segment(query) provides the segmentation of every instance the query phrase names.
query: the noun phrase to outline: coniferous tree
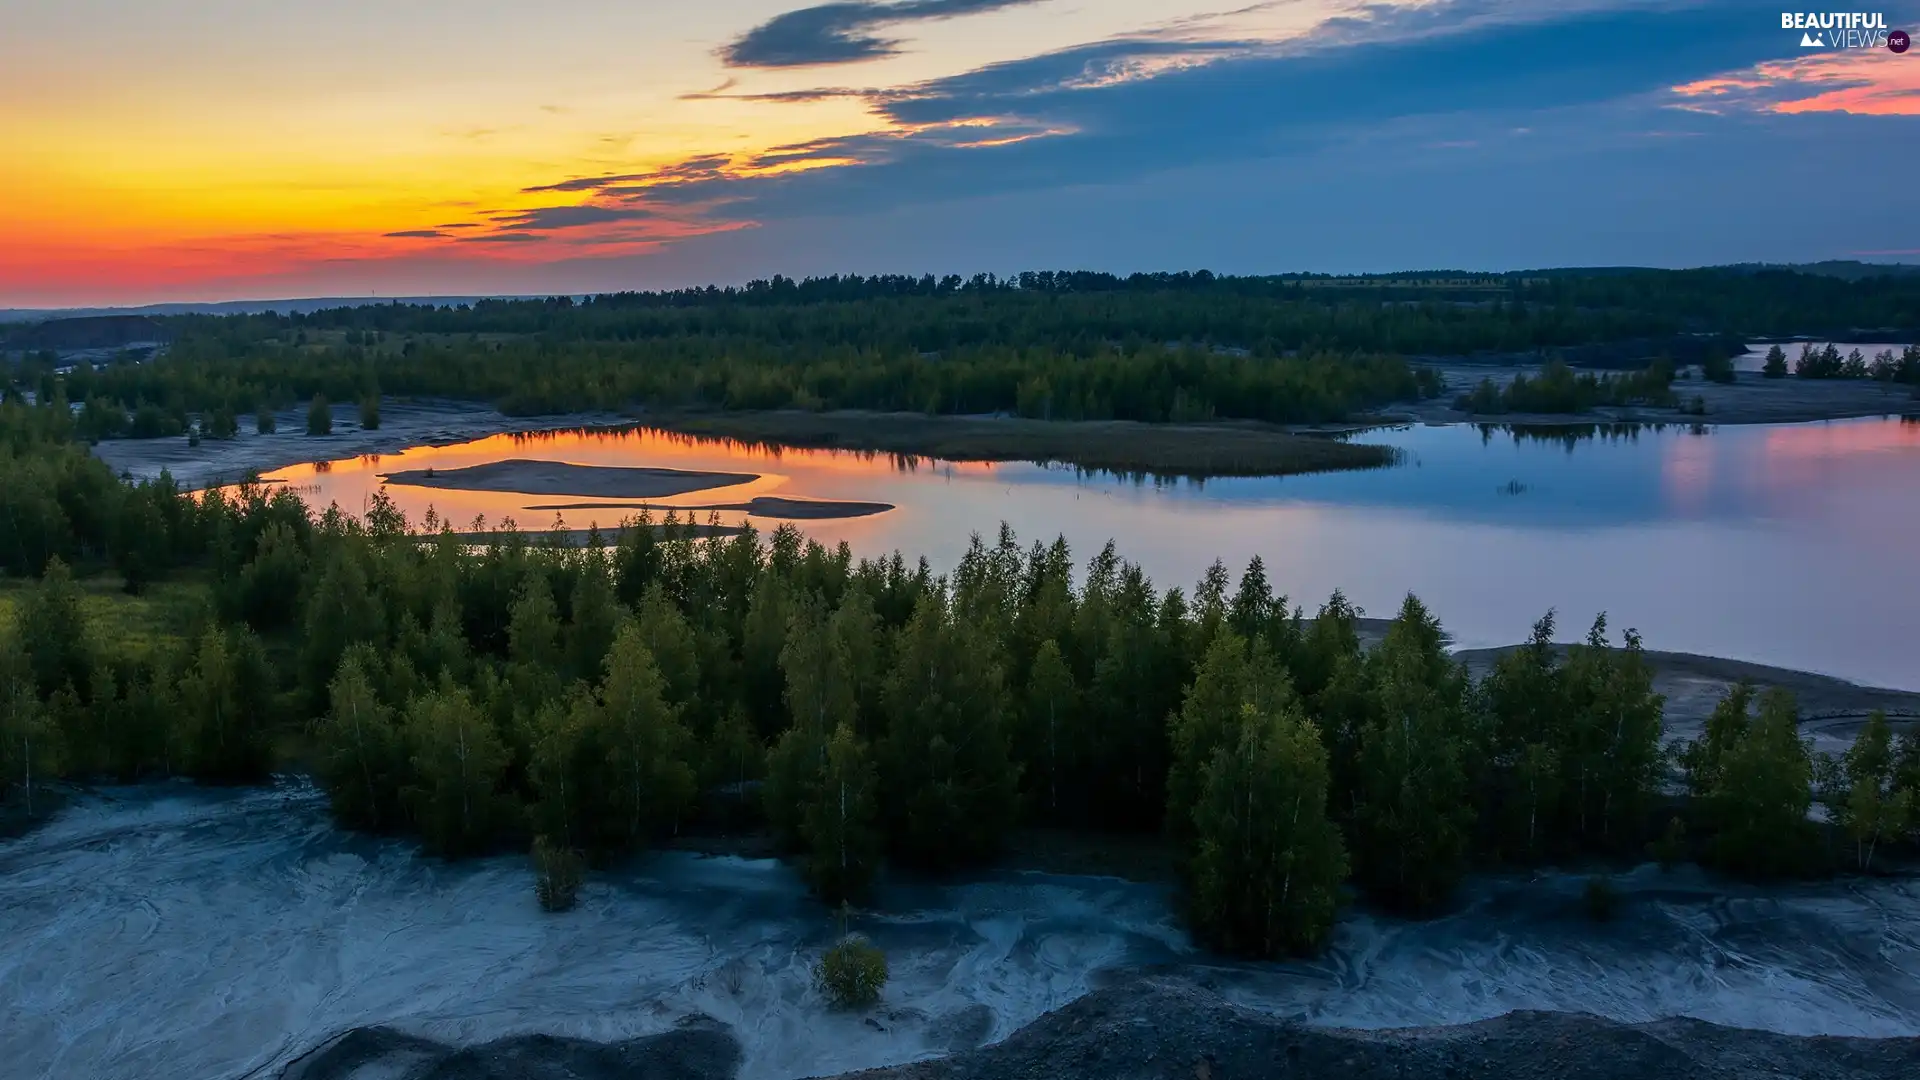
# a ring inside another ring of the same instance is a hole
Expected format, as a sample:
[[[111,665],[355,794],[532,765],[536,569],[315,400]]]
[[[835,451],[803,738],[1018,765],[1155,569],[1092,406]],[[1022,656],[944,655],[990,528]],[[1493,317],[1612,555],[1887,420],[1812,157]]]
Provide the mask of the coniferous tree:
[[[18,633],[40,698],[47,698],[63,686],[86,687],[92,666],[91,650],[80,590],[65,562],[56,557],[48,561],[40,583],[28,590],[20,611]]]
[[[1477,813],[1472,784],[1480,740],[1467,708],[1464,672],[1445,655],[1440,625],[1411,594],[1368,661],[1373,713],[1361,731],[1358,767],[1358,804],[1354,824],[1357,878],[1372,896],[1391,907],[1426,910],[1444,901],[1462,874]]]
[[[1788,372],[1786,357],[1780,345],[1776,344],[1770,347],[1766,355],[1762,370],[1763,377],[1771,379],[1784,378]]]
[[[954,619],[938,592],[923,597],[900,637],[886,694],[888,729],[880,750],[883,805],[892,848],[904,861],[937,868],[977,861],[996,850],[1017,809],[1017,776],[1003,727],[1005,706],[1000,669],[990,661],[991,647],[973,627]]]
[[[1331,931],[1347,861],[1339,830],[1325,814],[1329,780],[1326,752],[1317,732],[1293,704],[1274,713],[1243,704],[1238,729],[1213,754],[1192,816],[1198,845],[1193,868],[1195,922],[1202,935],[1223,950],[1263,957],[1310,954],[1322,947]]]
[[[1067,786],[1067,796],[1070,801],[1073,793],[1071,775],[1078,741],[1077,714],[1078,689],[1056,641],[1050,637],[1041,644],[1031,664],[1027,681],[1022,746],[1023,775],[1029,783],[1029,804],[1040,818],[1053,823],[1060,819],[1063,781]]]
[[[310,403],[307,415],[307,435],[312,436],[324,436],[332,433],[332,419],[331,408],[325,396],[316,394]]]

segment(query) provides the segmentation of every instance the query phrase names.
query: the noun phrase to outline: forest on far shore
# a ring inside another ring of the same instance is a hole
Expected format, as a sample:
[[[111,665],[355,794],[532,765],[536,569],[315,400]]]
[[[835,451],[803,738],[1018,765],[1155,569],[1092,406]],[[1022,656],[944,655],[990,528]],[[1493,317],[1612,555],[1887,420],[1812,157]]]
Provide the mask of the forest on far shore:
[[[83,363],[62,380],[59,353],[37,347],[34,327],[8,330],[20,386],[85,407],[80,430],[87,438],[229,435],[248,419],[314,399],[362,401],[384,394],[486,401],[515,416],[626,409],[858,409],[946,414],[1002,413],[1061,420],[1328,422],[1441,392],[1431,359],[1486,354],[1520,356],[1620,346],[1630,368],[1666,355],[1671,364],[1724,363],[1746,337],[1852,332],[1863,327],[1920,333],[1920,276],[1840,276],[1732,267],[1724,270],[1584,270],[1526,274],[1230,277],[1203,272],[1135,275],[1037,271],[1014,275],[773,278],[738,287],[434,305],[376,304],[296,314],[180,315],[148,319],[167,343],[147,361]],[[1516,411],[1663,394],[1663,389],[1591,378],[1592,386],[1546,387],[1527,401],[1483,403]]]
[[[1481,681],[1448,657],[1438,616],[1409,595],[1378,644],[1363,645],[1356,609],[1338,593],[1309,609],[1280,593],[1257,558],[1235,576],[1218,563],[1190,590],[1153,583],[1111,544],[1083,561],[1061,541],[1025,545],[1003,528],[943,576],[903,556],[857,560],[788,528],[695,541],[688,521],[636,522],[609,547],[547,547],[507,531],[467,544],[442,522],[410,523],[378,496],[363,519],[313,511],[287,490],[189,496],[164,479],[130,485],[72,441],[66,409],[0,403],[0,782],[0,797],[31,815],[49,777],[259,782],[289,760],[308,764],[344,827],[409,837],[445,857],[538,850],[544,900],[562,907],[577,868],[611,864],[685,827],[769,829],[826,903],[860,902],[885,864],[943,873],[991,861],[1016,826],[1163,834],[1178,846],[1194,930],[1219,948],[1260,957],[1313,952],[1323,945],[1350,886],[1368,903],[1415,913],[1438,911],[1472,868],[1695,858],[1725,873],[1754,879],[1871,870],[1916,841],[1920,740],[1875,717],[1840,761],[1809,751],[1791,694],[1736,688],[1677,759],[1662,750],[1662,703],[1638,635],[1595,618],[1583,642],[1561,652],[1552,613]]]

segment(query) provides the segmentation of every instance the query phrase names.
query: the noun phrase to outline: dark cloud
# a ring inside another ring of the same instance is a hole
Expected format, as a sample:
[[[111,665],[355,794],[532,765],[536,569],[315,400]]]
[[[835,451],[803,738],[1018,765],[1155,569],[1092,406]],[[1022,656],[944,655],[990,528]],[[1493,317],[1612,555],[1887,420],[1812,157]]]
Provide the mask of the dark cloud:
[[[410,238],[433,239],[446,238],[447,234],[436,229],[428,229],[424,230],[408,230],[389,232],[382,235],[388,238]]]
[[[937,20],[1037,3],[1043,0],[896,0],[884,3],[873,0],[852,0],[819,5],[784,13],[752,29],[721,50],[721,59],[730,66],[748,68],[780,68],[852,63],[896,55],[899,42],[874,34],[878,28],[907,22]]]
[[[938,219],[926,206],[990,205],[994,199],[1092,205],[1096,191],[1160,190],[1159,177],[1259,175],[1273,198],[1243,193],[1223,206],[1295,221],[1319,184],[1343,193],[1375,187],[1449,218],[1452,203],[1419,194],[1421,170],[1469,169],[1475,183],[1498,178],[1497,161],[1537,176],[1557,175],[1541,155],[1629,185],[1648,201],[1661,198],[1665,164],[1703,171],[1711,149],[1661,155],[1648,147],[1666,144],[1750,151],[1757,131],[1818,133],[1831,117],[1708,117],[1675,109],[1672,87],[1796,56],[1798,38],[1753,15],[1750,0],[1623,0],[1615,9],[1490,0],[1454,0],[1411,11],[1377,10],[1286,43],[1141,37],[1099,42],[892,90],[856,93],[894,125],[884,131],[775,147],[749,159],[693,159],[653,173],[568,180],[552,189],[599,192],[604,199],[641,198],[685,221],[763,226],[699,245],[749,245],[823,221],[858,231],[869,222]],[[992,225],[975,216],[973,245],[1021,245],[1023,224]],[[1502,189],[1516,208],[1551,216],[1555,191]],[[1204,185],[1167,198],[1211,204],[1216,193]],[[1643,163],[1643,170],[1597,166],[1609,153]],[[1863,121],[1911,134],[1911,117]],[[1171,203],[1133,207],[1147,221],[1173,211]],[[1269,241],[1288,230],[1277,225],[1259,231]],[[1581,241],[1600,251],[1604,236]]]
[[[538,233],[517,232],[503,232],[459,237],[456,242],[463,243],[515,243],[544,241],[549,238]]]
[[[614,207],[595,205],[575,205],[537,208],[503,215],[495,220],[504,228],[531,232],[559,230],[650,218],[655,216],[653,211],[642,207]]]
[[[694,101],[707,100],[729,100],[768,103],[800,104],[847,98],[878,99],[886,95],[885,91],[870,89],[838,88],[821,88],[790,91],[742,94],[735,94],[724,92],[733,85],[733,80],[729,80],[727,86],[716,90],[689,93],[680,95],[680,100]]]
[[[526,194],[609,190],[617,185],[667,184],[717,176],[732,162],[726,155],[715,154],[689,158],[652,172],[620,174],[575,178],[551,184],[526,188],[522,191]]]

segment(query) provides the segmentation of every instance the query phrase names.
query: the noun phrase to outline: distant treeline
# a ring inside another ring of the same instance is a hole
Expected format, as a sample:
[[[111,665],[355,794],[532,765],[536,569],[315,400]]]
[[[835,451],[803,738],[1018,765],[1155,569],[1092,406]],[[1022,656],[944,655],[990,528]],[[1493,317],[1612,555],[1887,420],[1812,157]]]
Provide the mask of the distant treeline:
[[[192,412],[240,417],[320,395],[354,401],[377,392],[487,400],[517,415],[643,406],[751,409],[848,407],[940,413],[1001,412],[1061,419],[1322,421],[1439,391],[1438,379],[1403,357],[1571,350],[1618,342],[1687,342],[1860,327],[1920,327],[1920,277],[1877,277],[1854,280],[1788,272],[1622,271],[1448,278],[1412,275],[1362,279],[1161,274],[1033,273],[995,276],[774,278],[739,287],[536,300],[489,300],[460,306],[373,305],[290,315],[175,316],[156,319],[173,341],[158,360],[73,372],[63,390],[68,401],[94,403],[108,435],[111,408],[126,416],[129,435],[181,431]],[[54,354],[35,352],[19,375],[49,397],[62,390]]]
[[[1691,798],[1676,806],[1663,795],[1662,703],[1636,633],[1612,640],[1603,617],[1571,651],[1555,649],[1552,616],[1479,682],[1446,654],[1439,621],[1410,595],[1377,646],[1363,646],[1358,611],[1337,593],[1311,617],[1275,590],[1258,558],[1235,578],[1217,563],[1191,591],[1157,586],[1110,545],[1080,567],[1063,541],[1024,547],[1008,532],[974,544],[948,576],[898,556],[861,561],[784,529],[695,542],[685,522],[636,523],[609,549],[530,545],[518,532],[471,544],[430,520],[423,538],[379,496],[362,521],[312,512],[288,491],[185,497],[166,483],[127,486],[55,433],[52,410],[0,406],[0,554],[9,573],[41,575],[0,592],[0,795],[27,804],[48,776],[260,781],[282,760],[309,761],[343,826],[413,837],[446,856],[535,848],[604,864],[685,827],[740,827],[762,818],[826,902],[862,899],[884,862],[938,872],[988,861],[1020,823],[1087,831],[1163,831],[1182,851],[1193,926],[1210,943],[1254,956],[1314,952],[1326,939],[1349,882],[1373,903],[1414,913],[1440,908],[1468,869],[1584,858],[1699,858],[1730,873],[1758,877],[1872,868],[1878,850],[1911,842],[1920,777],[1920,738],[1897,743],[1877,718],[1842,762],[1818,760],[1798,735],[1790,696],[1736,691],[1679,761]],[[95,586],[111,566],[136,595],[113,599]],[[1837,830],[1818,830],[1807,812],[1823,798]]]

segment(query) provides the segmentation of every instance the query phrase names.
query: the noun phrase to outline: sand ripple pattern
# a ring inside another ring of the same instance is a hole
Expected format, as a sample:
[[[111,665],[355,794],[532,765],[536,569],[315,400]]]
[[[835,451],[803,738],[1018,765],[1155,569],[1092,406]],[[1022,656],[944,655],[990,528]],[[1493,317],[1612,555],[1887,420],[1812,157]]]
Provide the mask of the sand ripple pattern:
[[[648,858],[628,873],[596,878],[576,911],[556,918],[537,911],[523,859],[447,864],[418,856],[408,845],[341,834],[327,824],[324,800],[307,784],[287,783],[266,791],[207,792],[185,787],[114,790],[73,807],[36,833],[0,845],[0,1078],[269,1078],[302,1052],[354,1026],[381,1024],[459,1044],[536,1031],[606,1040],[663,1032],[682,1016],[703,1012],[731,1025],[745,1048],[744,1080],[817,1075],[919,1059],[1001,1037],[1122,971],[1166,968],[1197,976],[1240,1003],[1329,1025],[1383,1027],[1473,1021],[1517,1008],[1581,1010],[1631,1022],[1678,1015],[1799,1034],[1920,1035],[1920,886],[1900,881],[1734,893],[1694,876],[1641,871],[1624,880],[1621,916],[1599,927],[1583,918],[1578,878],[1482,881],[1456,914],[1421,924],[1350,915],[1327,959],[1307,965],[1247,965],[1216,962],[1190,947],[1164,890],[1115,880],[1010,873],[956,885],[894,885],[862,927],[889,952],[894,976],[882,1006],[866,1016],[825,1012],[810,985],[810,963],[836,930],[787,869],[772,863],[672,854]]]

